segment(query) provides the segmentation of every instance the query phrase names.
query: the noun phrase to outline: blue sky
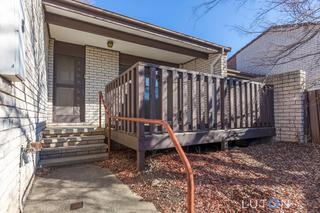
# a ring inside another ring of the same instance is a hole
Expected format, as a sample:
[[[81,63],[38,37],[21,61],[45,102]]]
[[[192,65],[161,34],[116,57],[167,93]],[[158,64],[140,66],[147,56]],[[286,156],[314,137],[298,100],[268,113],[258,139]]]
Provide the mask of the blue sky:
[[[232,49],[230,56],[239,49],[251,40],[258,35],[250,34],[244,34],[234,29],[234,26],[249,26],[259,4],[255,0],[251,0],[247,5],[240,8],[234,1],[226,1],[215,8],[201,18],[197,20],[194,14],[194,8],[206,0],[93,0],[93,4],[99,7],[128,16],[166,28],[181,32],[220,44],[231,47]]]

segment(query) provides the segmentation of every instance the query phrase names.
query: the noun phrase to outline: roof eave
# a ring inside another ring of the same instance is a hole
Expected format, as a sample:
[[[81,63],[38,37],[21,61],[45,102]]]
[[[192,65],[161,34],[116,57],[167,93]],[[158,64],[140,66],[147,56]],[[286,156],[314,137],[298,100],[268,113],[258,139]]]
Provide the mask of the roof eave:
[[[78,1],[70,0],[43,0],[43,4],[48,6],[55,5],[73,10],[80,11],[92,15],[102,18],[108,19],[113,21],[133,27],[146,30],[151,32],[170,37],[186,42],[207,48],[209,48],[223,52],[227,52],[231,51],[231,48],[220,45],[207,41],[197,38],[181,33],[167,29],[154,25],[141,21],[106,10],[87,4]]]

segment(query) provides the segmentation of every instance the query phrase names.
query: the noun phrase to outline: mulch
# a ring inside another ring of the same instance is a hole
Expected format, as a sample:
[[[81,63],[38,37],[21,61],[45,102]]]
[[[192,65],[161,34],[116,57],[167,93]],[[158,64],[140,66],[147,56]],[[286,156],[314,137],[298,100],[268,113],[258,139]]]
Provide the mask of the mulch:
[[[187,155],[192,165],[195,177],[196,189],[196,212],[305,212],[320,212],[320,147],[310,144],[278,143],[266,143],[242,148],[236,147],[226,151],[189,152]],[[142,172],[136,172],[135,152],[128,149],[111,152],[110,159],[99,163],[100,166],[110,169],[117,177],[145,200],[153,202],[160,212],[186,212],[186,176],[182,163],[174,150],[158,152],[149,155],[146,160],[147,168]]]

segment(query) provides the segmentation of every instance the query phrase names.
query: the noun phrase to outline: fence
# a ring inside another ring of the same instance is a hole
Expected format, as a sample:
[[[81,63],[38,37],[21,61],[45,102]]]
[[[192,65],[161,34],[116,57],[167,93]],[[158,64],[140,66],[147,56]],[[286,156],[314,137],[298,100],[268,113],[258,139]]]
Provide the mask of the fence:
[[[306,109],[307,115],[307,130],[308,134],[311,138],[312,143],[315,143],[320,144],[320,90],[312,90],[314,91],[310,91],[306,92],[306,105],[307,111]]]

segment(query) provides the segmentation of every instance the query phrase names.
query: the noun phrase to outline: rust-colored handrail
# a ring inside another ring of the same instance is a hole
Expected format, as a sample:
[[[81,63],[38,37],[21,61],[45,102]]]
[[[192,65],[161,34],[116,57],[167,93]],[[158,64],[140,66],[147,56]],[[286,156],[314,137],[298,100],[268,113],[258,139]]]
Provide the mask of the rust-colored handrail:
[[[100,90],[99,95],[99,126],[101,129],[101,104],[103,104],[105,112],[107,116],[108,120],[108,151],[110,151],[111,125],[111,119],[121,120],[147,124],[156,124],[160,125],[166,129],[172,141],[179,156],[183,163],[186,170],[187,176],[187,184],[188,188],[187,199],[187,208],[189,213],[194,213],[195,203],[195,193],[194,178],[192,168],[189,161],[178,140],[171,127],[166,121],[160,120],[140,118],[124,117],[112,116],[110,112],[109,111],[104,99],[102,92]]]

